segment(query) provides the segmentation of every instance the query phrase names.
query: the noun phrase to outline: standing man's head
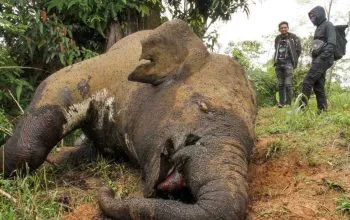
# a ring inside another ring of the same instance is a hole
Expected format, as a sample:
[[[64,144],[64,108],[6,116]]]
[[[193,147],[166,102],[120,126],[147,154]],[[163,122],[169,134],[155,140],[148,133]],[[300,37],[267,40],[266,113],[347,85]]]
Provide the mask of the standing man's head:
[[[284,21],[280,22],[278,26],[279,28],[279,30],[282,35],[286,35],[288,33],[289,29],[289,27],[288,22]]]
[[[326,14],[325,9],[321,6],[317,6],[311,10],[308,14],[309,17],[312,23],[316,26],[318,26],[326,20]]]

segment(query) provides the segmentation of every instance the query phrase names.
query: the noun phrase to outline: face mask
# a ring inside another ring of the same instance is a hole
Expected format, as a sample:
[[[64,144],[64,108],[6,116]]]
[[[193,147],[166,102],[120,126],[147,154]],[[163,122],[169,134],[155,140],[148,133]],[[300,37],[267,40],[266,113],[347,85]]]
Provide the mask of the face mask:
[[[311,21],[314,25],[318,25],[317,24],[316,16],[309,16],[309,17]]]

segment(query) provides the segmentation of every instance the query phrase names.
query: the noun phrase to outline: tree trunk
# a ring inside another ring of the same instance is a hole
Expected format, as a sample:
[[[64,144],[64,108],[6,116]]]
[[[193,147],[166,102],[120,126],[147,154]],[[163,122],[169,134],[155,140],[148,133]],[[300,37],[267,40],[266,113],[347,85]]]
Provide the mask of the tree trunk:
[[[329,5],[329,7],[327,11],[328,11],[327,16],[329,22],[330,20],[331,10],[333,2],[333,0],[330,0]]]
[[[108,28],[107,36],[107,40],[106,51],[108,51],[110,47],[122,38],[124,37],[123,31],[121,26],[119,22],[118,21],[115,21],[111,22]]]
[[[334,71],[334,67],[336,64],[336,60],[333,65],[328,71],[329,78],[328,81],[327,89],[328,91],[330,90],[331,82],[333,77]],[[330,0],[329,5],[329,7],[327,11],[327,15],[328,21],[330,21],[331,7],[332,9],[333,0]]]
[[[161,9],[159,5],[150,6],[150,11],[148,16],[142,17],[138,12],[134,10],[129,10],[125,20],[122,26],[120,22],[111,22],[108,28],[107,39],[106,51],[114,44],[121,39],[126,36],[138,31],[150,29],[153,29],[157,27],[161,24],[161,19],[160,15]]]

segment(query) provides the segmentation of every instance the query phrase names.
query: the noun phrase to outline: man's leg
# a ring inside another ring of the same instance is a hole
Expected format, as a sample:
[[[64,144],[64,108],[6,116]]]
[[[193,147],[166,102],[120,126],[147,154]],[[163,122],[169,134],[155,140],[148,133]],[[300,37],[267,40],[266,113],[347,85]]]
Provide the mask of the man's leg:
[[[327,101],[325,91],[325,87],[324,89],[326,78],[326,72],[333,64],[333,60],[329,61],[328,60],[323,63],[322,64],[319,70],[320,74],[320,78],[316,81],[315,82],[313,88],[316,96],[317,104],[319,111],[326,111],[327,109]]]
[[[286,66],[285,72],[286,74],[285,81],[286,95],[286,100],[285,104],[290,105],[291,105],[292,100],[293,96],[293,88],[292,84],[293,78],[293,68],[290,64],[290,66]]]
[[[312,63],[312,65],[309,71],[305,77],[302,86],[302,92],[303,96],[300,103],[300,106],[306,106],[310,97],[315,81],[319,79],[322,75],[322,71],[320,70],[324,69],[322,63]]]
[[[321,111],[326,111],[327,109],[327,100],[326,98],[324,86],[325,86],[325,75],[327,74],[323,74],[323,76],[322,76],[317,80],[316,81],[313,86],[314,92],[316,96],[317,104],[318,109]]]
[[[278,79],[279,93],[279,105],[284,105],[285,103],[285,87],[284,83],[285,79],[284,68],[283,68],[279,66],[277,67],[276,68],[276,74]]]

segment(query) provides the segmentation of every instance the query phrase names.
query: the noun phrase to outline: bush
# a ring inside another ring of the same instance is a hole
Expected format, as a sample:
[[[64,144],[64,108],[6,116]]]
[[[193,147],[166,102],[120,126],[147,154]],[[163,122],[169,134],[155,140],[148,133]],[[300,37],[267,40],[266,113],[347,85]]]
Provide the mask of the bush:
[[[33,91],[32,85],[24,79],[21,75],[22,71],[13,58],[11,57],[7,48],[0,46],[0,101],[1,105],[0,108],[6,109],[6,112],[11,112],[15,115],[19,115],[19,109],[10,94],[10,91],[14,97],[17,101],[25,106],[28,103]]]
[[[271,106],[276,104],[276,96],[277,88],[276,77],[270,72],[264,72],[259,69],[255,69],[249,73],[249,77],[253,84],[254,88],[256,92],[256,95],[258,106]]]
[[[9,137],[12,132],[12,125],[6,117],[3,109],[0,108],[0,145],[3,145],[6,139]]]

